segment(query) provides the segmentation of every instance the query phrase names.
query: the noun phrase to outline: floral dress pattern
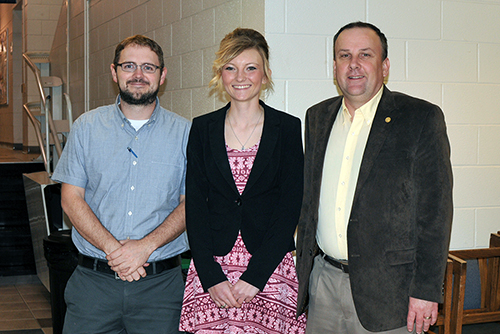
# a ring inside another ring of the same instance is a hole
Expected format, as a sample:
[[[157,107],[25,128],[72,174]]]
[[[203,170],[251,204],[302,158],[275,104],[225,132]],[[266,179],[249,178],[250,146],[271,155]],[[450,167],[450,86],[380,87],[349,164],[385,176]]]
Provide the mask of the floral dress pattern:
[[[288,252],[273,273],[264,288],[249,302],[243,304],[241,308],[235,308],[221,309],[213,302],[208,293],[204,292],[193,262],[191,261],[187,278],[179,329],[190,333],[203,334],[241,334],[245,333],[266,334],[300,334],[305,333],[306,321],[305,314],[301,315],[297,321],[295,317],[297,302],[298,283],[292,253]],[[235,284],[246,269],[251,257],[245,246],[240,233],[231,251],[226,256],[214,256],[214,260],[220,264],[223,271],[231,284]],[[228,157],[235,183],[241,195],[244,189],[253,165],[259,145],[258,143],[252,147],[244,150],[233,149],[226,146]]]

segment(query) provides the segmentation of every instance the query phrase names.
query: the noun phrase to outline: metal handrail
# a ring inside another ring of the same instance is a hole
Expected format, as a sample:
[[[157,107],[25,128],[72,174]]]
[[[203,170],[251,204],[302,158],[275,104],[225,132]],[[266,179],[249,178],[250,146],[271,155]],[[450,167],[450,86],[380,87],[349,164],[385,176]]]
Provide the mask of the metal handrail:
[[[43,90],[43,85],[42,87],[40,76],[41,76],[40,69],[33,63],[28,55],[24,54],[23,53],[23,58],[34,73],[37,85],[38,90],[40,94],[42,102],[42,107],[44,111],[46,104],[46,99],[45,94]]]
[[[23,58],[27,64],[34,73],[37,86],[40,95],[41,101],[41,106],[42,110],[46,117],[47,124],[48,124],[46,137],[46,151],[47,161],[50,154],[50,147],[49,132],[52,139],[54,143],[58,156],[60,157],[62,153],[62,149],[59,140],[57,136],[57,131],[50,110],[47,106],[47,98],[43,89],[43,86],[41,82],[41,77],[40,69],[35,65],[27,54],[23,54]],[[50,175],[50,165],[46,163],[46,170]]]
[[[35,131],[37,139],[41,152],[46,171],[50,174],[50,169],[47,158],[45,150],[43,143],[43,140],[42,135],[40,130],[41,124],[41,122],[33,116],[28,106],[28,104],[24,104],[23,107],[27,114],[32,124],[35,129]]]
[[[69,94],[65,93],[64,92],[65,101],[66,99],[67,111],[67,115],[69,124],[69,128],[71,129],[73,122],[72,105],[71,100]]]

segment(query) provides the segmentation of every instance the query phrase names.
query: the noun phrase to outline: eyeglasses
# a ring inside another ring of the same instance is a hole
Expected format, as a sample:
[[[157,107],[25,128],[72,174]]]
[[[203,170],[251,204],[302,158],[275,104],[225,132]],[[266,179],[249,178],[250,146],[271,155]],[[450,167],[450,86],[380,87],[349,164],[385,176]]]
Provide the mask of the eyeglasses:
[[[143,73],[152,74],[156,72],[156,70],[160,68],[161,67],[153,64],[146,63],[139,65],[133,62],[127,62],[125,63],[120,63],[116,64],[116,65],[121,67],[124,72],[135,72],[138,67],[141,68],[141,69]]]

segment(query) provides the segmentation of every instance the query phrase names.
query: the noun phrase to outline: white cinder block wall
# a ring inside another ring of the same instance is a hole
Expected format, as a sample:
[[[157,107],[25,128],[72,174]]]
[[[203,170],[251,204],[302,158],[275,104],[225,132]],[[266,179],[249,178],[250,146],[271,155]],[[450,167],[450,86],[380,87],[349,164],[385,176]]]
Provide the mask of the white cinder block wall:
[[[349,22],[359,20],[371,22],[380,28],[388,37],[391,68],[387,84],[390,89],[404,92],[430,101],[440,106],[445,113],[452,150],[452,160],[454,175],[454,199],[455,209],[451,243],[451,249],[487,247],[490,233],[500,230],[500,21],[500,0],[475,1],[405,0],[267,0],[265,9],[266,37],[271,45],[273,78],[276,84],[275,94],[268,99],[268,103],[303,119],[307,108],[317,102],[338,94],[333,82],[332,67],[332,38],[339,28]]]
[[[114,83],[111,79],[109,67],[113,59],[115,46],[123,39],[134,34],[143,34],[154,39],[163,47],[167,72],[167,84],[163,86],[160,92],[160,101],[163,106],[189,119],[224,105],[213,96],[209,96],[208,84],[212,74],[212,64],[221,39],[229,32],[240,25],[252,27],[264,33],[264,0],[174,0],[124,1],[118,6],[115,0],[90,1],[90,83],[90,108],[113,102],[118,92]],[[77,3],[82,0],[72,0]]]
[[[391,69],[387,84],[389,88],[426,99],[442,107],[446,118],[452,149],[452,159],[455,183],[454,192],[455,211],[451,249],[486,247],[490,233],[500,230],[500,67],[500,0],[231,0],[91,0],[90,5],[90,108],[113,102],[117,92],[109,73],[115,45],[122,39],[133,34],[144,34],[155,39],[163,46],[168,70],[167,83],[161,92],[161,102],[165,107],[190,119],[223,105],[208,93],[207,85],[211,75],[211,63],[221,38],[237,26],[250,27],[265,33],[271,48],[271,64],[276,92],[267,99],[269,104],[304,119],[306,108],[322,100],[338,94],[333,82],[332,67],[332,37],[341,26],[355,20],[369,21],[381,28],[388,38]],[[83,11],[85,0],[70,0],[70,91],[77,107],[74,111],[77,116],[83,112]],[[66,66],[60,55],[52,67]],[[28,0],[31,5],[42,0]]]

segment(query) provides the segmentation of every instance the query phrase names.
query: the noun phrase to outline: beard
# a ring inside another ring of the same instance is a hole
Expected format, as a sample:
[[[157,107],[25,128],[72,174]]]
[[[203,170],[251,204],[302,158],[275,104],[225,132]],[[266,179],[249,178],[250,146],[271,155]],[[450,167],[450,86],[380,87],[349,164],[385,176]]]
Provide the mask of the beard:
[[[146,106],[155,103],[159,90],[159,85],[155,91],[148,91],[142,94],[138,93],[131,93],[128,89],[122,90],[119,84],[118,86],[120,95],[122,100],[128,104],[133,105],[137,105]],[[145,82],[142,80],[130,80],[127,84],[130,82],[134,82],[138,81],[141,82]]]

